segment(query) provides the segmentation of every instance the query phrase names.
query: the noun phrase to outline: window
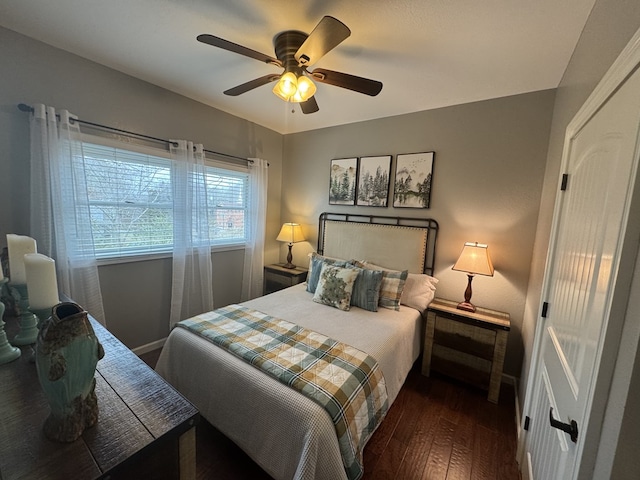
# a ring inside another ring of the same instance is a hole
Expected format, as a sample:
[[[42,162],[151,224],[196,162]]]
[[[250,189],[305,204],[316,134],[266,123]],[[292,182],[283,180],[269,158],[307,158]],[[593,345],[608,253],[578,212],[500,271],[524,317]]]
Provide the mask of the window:
[[[209,235],[213,245],[237,244],[245,242],[247,198],[248,184],[248,174],[215,167],[207,167],[207,190],[210,228]]]
[[[171,183],[171,171],[172,161],[166,152],[153,149],[133,147],[136,151],[115,146],[84,142],[83,146],[94,246],[97,258],[111,258],[145,254],[171,252],[173,240],[173,201]],[[248,173],[217,165],[206,167],[211,246],[243,245],[245,241],[248,182]]]

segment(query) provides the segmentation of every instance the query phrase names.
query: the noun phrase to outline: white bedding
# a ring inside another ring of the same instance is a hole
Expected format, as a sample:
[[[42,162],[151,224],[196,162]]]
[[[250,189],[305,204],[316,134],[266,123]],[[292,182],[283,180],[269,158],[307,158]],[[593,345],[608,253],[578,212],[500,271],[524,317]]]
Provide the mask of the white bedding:
[[[239,446],[275,479],[346,479],[333,424],[325,410],[314,402],[202,338],[178,327],[169,335],[155,369],[192,402],[206,419]],[[375,313],[352,307],[350,311],[343,311],[313,302],[311,293],[306,292],[304,283],[243,304],[247,306],[316,331],[365,351],[377,360],[385,378],[390,405],[394,401],[410,369],[420,352],[421,338],[421,313],[403,305],[398,311],[381,308]]]

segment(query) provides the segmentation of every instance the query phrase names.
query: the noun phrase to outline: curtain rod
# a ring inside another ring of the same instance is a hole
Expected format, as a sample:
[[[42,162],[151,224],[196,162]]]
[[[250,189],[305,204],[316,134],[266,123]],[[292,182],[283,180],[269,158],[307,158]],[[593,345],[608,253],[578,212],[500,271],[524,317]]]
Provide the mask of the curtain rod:
[[[113,127],[87,121],[76,118],[70,118],[70,122],[75,122],[116,132],[145,139],[177,146],[178,144],[169,140],[150,136],[147,135],[120,129]],[[206,149],[202,149],[206,153],[226,157],[253,163],[253,160],[242,157]],[[18,104],[18,109],[24,112],[34,113],[34,108],[29,105],[22,103]]]

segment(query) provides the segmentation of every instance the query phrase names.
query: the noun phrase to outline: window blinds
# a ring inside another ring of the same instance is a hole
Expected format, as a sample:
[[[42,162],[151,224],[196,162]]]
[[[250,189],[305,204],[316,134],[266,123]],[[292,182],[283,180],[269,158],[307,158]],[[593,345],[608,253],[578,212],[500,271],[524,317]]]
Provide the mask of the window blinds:
[[[173,202],[171,184],[171,159],[156,155],[117,147],[85,142],[83,146],[83,155],[86,168],[94,246],[98,258],[109,258],[171,251],[173,239]],[[213,246],[245,243],[248,173],[208,166],[206,170],[207,178],[207,199],[210,217],[210,236]]]

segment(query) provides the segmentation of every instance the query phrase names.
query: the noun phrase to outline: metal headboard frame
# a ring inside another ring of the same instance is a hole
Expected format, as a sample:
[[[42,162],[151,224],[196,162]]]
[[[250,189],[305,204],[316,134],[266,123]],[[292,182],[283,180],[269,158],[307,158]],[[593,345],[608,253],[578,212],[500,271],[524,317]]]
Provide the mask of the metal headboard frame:
[[[318,246],[317,250],[319,254],[323,254],[324,250],[325,236],[325,222],[329,220],[337,222],[377,224],[381,225],[404,226],[422,229],[426,230],[426,237],[425,254],[423,272],[433,276],[435,267],[436,249],[439,226],[438,222],[434,219],[428,218],[402,217],[340,213],[322,212],[319,217]]]

